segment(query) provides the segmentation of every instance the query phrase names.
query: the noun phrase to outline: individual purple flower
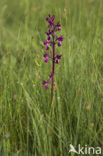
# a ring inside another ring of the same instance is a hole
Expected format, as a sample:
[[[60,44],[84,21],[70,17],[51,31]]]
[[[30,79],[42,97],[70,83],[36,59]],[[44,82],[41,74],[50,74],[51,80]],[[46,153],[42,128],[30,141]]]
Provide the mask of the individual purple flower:
[[[44,59],[45,63],[47,63],[49,58],[51,58],[51,54],[50,56],[46,53],[44,54],[45,60]]]
[[[58,43],[59,48],[61,45],[61,43],[63,40],[64,39],[62,35],[60,37],[56,36],[56,40],[60,41]]]
[[[46,21],[49,22],[49,18],[47,16]]]
[[[48,36],[48,40],[52,39],[51,38],[49,34]]]
[[[48,28],[52,28],[52,24],[51,22],[48,26]]]
[[[58,46],[61,46],[61,42],[62,41],[58,42]]]
[[[61,60],[62,55],[58,55],[57,53],[56,58],[56,62],[58,65],[60,58]]]
[[[46,39],[45,41],[44,39],[44,45],[48,44],[47,43]]]
[[[62,35],[56,39],[59,41],[63,41],[63,39],[64,39]]]
[[[58,31],[62,30],[61,29],[61,27],[60,23],[57,23],[56,26]]]
[[[51,18],[49,17],[47,17],[46,20],[48,23],[51,23]]]
[[[51,30],[48,31],[50,32],[46,32],[45,31],[46,35],[50,35],[51,34]]]
[[[57,53],[56,57],[57,59],[61,59],[62,55],[58,55]]]
[[[52,21],[54,21],[55,17],[55,15],[52,16]]]
[[[47,41],[47,40],[44,40],[44,45],[46,45],[46,48],[44,49],[49,50],[49,44],[52,43]]]
[[[59,32],[61,30],[61,26],[59,26],[58,29]]]
[[[44,89],[48,89],[47,84],[48,86],[48,81],[47,83],[44,79],[43,81]]]
[[[46,50],[49,50],[49,47],[47,43],[46,46]]]

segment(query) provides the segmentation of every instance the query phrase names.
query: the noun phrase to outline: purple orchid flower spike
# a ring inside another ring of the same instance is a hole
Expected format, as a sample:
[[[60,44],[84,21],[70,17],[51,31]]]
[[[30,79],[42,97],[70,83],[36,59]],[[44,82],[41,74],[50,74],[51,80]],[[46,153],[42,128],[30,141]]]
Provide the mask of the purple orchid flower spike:
[[[45,49],[49,52],[50,49],[52,49],[52,55],[50,54],[45,53],[44,56],[45,59],[44,60],[45,63],[49,62],[48,61],[48,59],[52,59],[52,71],[50,75],[49,74],[49,79],[50,80],[46,81],[43,80],[44,89],[48,89],[49,82],[50,83],[52,83],[51,90],[51,104],[53,104],[53,97],[54,85],[54,81],[53,77],[54,79],[55,69],[55,64],[59,64],[59,60],[61,59],[62,55],[56,54],[55,49],[55,48],[57,44],[59,48],[60,47],[63,40],[64,39],[62,35],[58,37],[56,34],[58,30],[59,32],[61,29],[61,24],[59,22],[55,23],[55,18],[54,14],[53,16],[51,16],[50,13],[46,19],[47,23],[48,21],[48,26],[49,30],[46,32],[45,32],[47,36],[47,40],[44,40]]]

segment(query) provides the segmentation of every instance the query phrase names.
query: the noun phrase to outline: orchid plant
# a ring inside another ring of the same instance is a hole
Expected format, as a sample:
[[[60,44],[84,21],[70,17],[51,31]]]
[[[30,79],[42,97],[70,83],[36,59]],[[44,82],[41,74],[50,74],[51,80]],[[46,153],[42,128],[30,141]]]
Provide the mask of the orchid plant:
[[[55,72],[55,64],[59,64],[59,60],[61,59],[62,55],[57,54],[55,50],[55,48],[56,44],[59,48],[61,45],[62,40],[63,42],[63,37],[62,35],[58,37],[56,33],[61,30],[61,26],[59,22],[55,23],[54,20],[55,22],[55,16],[48,15],[48,18],[47,16],[46,20],[48,23],[48,30],[49,28],[48,32],[45,32],[47,36],[47,40],[44,40],[44,42],[45,48],[47,52],[44,55],[44,62],[47,63],[50,58],[52,61],[52,71],[50,75],[49,76],[49,80],[47,81],[43,80],[44,89],[48,89],[48,85],[51,83],[52,83],[51,88],[51,104],[53,104],[53,99],[54,83],[54,79],[53,79]],[[51,53],[49,52],[50,50],[50,48],[52,52]],[[47,53],[48,51],[49,53],[49,54]]]

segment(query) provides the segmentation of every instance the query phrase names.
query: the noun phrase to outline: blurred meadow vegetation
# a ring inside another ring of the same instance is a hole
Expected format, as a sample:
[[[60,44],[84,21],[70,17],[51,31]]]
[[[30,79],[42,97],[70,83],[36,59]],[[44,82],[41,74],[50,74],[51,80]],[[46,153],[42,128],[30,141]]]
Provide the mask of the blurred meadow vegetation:
[[[25,0],[0,0],[0,156],[67,156],[69,149],[69,144],[76,146],[79,144],[83,146],[87,145],[91,147],[103,146],[103,1],[101,0]],[[60,21],[62,26],[61,34],[65,37],[61,48],[56,48],[57,52],[63,55],[59,65],[56,65],[55,84],[54,103],[52,108],[50,102],[50,88],[45,91],[42,84],[42,80],[47,79],[48,75],[51,71],[51,63],[45,64],[43,56],[45,49],[42,41],[46,38],[45,31],[47,31],[47,24],[45,19],[49,13],[56,15],[56,21]],[[74,156],[74,153],[68,154]]]

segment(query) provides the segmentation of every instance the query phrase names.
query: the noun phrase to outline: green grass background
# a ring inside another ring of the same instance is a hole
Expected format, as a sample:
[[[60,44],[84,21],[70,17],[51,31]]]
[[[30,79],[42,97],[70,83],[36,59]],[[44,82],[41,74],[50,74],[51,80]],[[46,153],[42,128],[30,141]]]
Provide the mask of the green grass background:
[[[103,1],[101,0],[24,0],[0,0],[0,156],[68,156],[69,146],[69,144],[73,144],[77,148],[78,144],[84,147],[86,145],[96,147],[98,146],[103,147]],[[62,46],[56,49],[57,52],[63,55],[59,65],[56,65],[55,82],[54,103],[52,108],[50,102],[50,88],[45,91],[42,84],[42,80],[47,80],[51,70],[51,63],[45,64],[43,56],[45,49],[43,41],[46,37],[44,32],[47,31],[47,25],[45,18],[49,14],[55,14],[56,20],[61,22],[62,28],[61,34],[65,37]],[[69,155],[73,156],[75,154],[71,153]]]

